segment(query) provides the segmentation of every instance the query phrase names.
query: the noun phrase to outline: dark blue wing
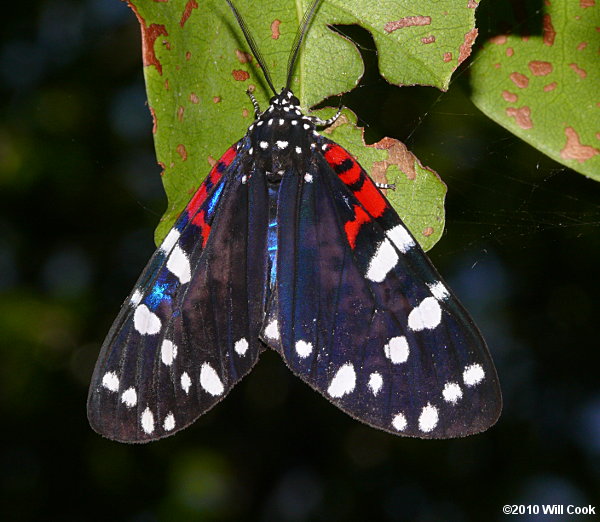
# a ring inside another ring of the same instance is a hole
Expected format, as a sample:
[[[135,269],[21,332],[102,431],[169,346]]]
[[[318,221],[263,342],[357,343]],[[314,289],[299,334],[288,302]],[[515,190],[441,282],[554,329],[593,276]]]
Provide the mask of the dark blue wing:
[[[370,425],[392,433],[423,438],[446,438],[463,436],[485,430],[495,422],[501,410],[501,395],[494,366],[483,339],[470,318],[387,202],[377,206],[381,194],[357,163],[348,161],[335,171],[322,152],[335,145],[321,138],[318,149],[305,164],[305,172],[287,172],[280,188],[277,283],[262,336],[269,345],[279,351],[292,371],[348,414]],[[350,184],[342,175],[351,168],[361,169],[351,174]]]
[[[170,435],[185,427],[223,398],[228,392],[254,365],[262,348],[258,336],[264,315],[265,283],[268,261],[265,253],[268,222],[268,201],[264,176],[251,176],[249,155],[231,148],[216,166],[148,264],[131,294],[124,304],[104,343],[93,375],[88,402],[88,417],[93,428],[106,437],[120,441],[143,442]]]

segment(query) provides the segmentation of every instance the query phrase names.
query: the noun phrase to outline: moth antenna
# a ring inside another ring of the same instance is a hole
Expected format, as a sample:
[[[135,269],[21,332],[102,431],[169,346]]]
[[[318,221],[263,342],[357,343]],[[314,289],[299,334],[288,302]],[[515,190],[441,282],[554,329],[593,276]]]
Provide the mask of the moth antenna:
[[[230,0],[226,0],[234,15],[254,56],[256,59],[270,88],[275,95],[278,94],[272,81],[268,67],[245,21],[237,9]]]
[[[305,13],[303,20],[297,32],[292,48],[288,62],[287,72],[286,89],[290,88],[294,67],[302,44],[308,28],[322,0],[315,0],[310,7]]]

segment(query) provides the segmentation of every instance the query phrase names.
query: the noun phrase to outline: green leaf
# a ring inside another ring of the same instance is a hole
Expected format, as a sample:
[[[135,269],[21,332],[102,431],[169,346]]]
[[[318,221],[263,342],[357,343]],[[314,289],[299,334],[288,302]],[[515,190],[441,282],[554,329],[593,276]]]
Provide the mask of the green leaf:
[[[154,135],[158,160],[164,169],[162,178],[168,198],[168,208],[156,233],[157,243],[163,238],[215,161],[232,144],[241,138],[253,119],[253,108],[245,92],[250,87],[264,109],[271,95],[255,61],[247,52],[247,46],[231,12],[224,1],[169,0],[164,1],[130,0],[142,28],[145,74],[149,104],[154,120]],[[445,90],[454,69],[469,54],[474,34],[474,0],[458,3],[452,0],[420,3],[409,0],[384,0],[375,4],[366,0],[324,0],[310,29],[296,67],[292,88],[306,110],[329,96],[349,91],[356,85],[364,69],[360,54],[352,42],[328,26],[335,24],[359,24],[370,31],[378,48],[379,65],[382,75],[391,83],[432,85]],[[443,202],[445,186],[433,171],[426,169],[396,141],[367,147],[352,115],[348,115],[345,123],[332,131],[332,138],[358,157],[366,171],[381,170],[380,180],[386,175],[399,188],[387,194],[418,240],[427,248],[433,246],[443,231]],[[255,2],[240,0],[235,4],[245,18],[270,69],[276,86],[283,84],[290,49],[308,1]]]
[[[472,98],[477,107],[489,117],[558,162],[589,177],[600,180],[600,107],[598,103],[598,91],[600,84],[600,62],[598,54],[598,27],[600,23],[600,10],[593,0],[554,1],[545,3],[543,13],[536,17],[527,12],[527,3],[518,3],[520,13],[501,13],[494,7],[489,7],[497,27],[504,27],[504,32],[489,39],[478,54],[471,71]],[[519,30],[521,34],[504,34],[508,28]],[[529,2],[531,10],[538,9],[539,2]],[[524,26],[524,21],[537,22],[535,27]]]

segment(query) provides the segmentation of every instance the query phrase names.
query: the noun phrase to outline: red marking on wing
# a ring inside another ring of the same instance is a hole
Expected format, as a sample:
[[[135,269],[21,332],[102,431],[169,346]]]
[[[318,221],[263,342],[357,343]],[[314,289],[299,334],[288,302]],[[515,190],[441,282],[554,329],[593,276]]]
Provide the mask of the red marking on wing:
[[[209,191],[220,179],[225,168],[230,165],[236,154],[235,147],[230,147],[223,155],[219,161],[215,163],[206,179],[202,184],[190,201],[186,209],[189,219],[198,226],[202,227],[202,225],[196,223],[196,215],[207,196]],[[202,217],[202,223],[204,223],[204,217]]]
[[[355,219],[347,222],[344,226],[345,232],[349,243],[352,249],[354,249],[356,244],[356,238],[360,229],[362,225],[370,221],[371,219],[369,215],[359,206],[355,204],[354,209],[355,215]]]
[[[378,218],[382,216],[388,205],[385,199],[371,180],[365,177],[364,182],[359,190],[353,192],[354,194],[365,208],[373,217]]]
[[[330,165],[346,185],[350,185],[357,182],[361,177],[362,170],[360,166],[342,147],[336,145],[332,145],[325,151],[325,158]],[[339,166],[346,161],[350,161],[350,167],[340,172]]]
[[[205,210],[201,210],[192,220],[192,224],[200,228],[201,232],[203,247],[205,246],[207,241],[210,234],[211,227],[205,220]]]

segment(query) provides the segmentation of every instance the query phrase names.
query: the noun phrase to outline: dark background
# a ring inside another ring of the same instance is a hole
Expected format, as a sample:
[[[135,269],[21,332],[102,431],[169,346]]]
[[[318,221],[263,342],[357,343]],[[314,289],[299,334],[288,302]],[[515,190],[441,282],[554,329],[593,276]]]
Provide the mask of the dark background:
[[[12,2],[13,15],[4,19],[0,52],[0,334],[0,517],[4,520],[254,520],[277,521],[330,520],[501,520],[503,504],[600,504],[599,265],[600,185],[548,159],[484,117],[467,99],[468,69],[462,71],[446,95],[428,87],[393,88],[378,79],[370,38],[357,31],[369,66],[358,95],[350,95],[343,102],[358,112],[370,142],[389,134],[406,142],[423,163],[438,171],[448,186],[446,233],[430,256],[477,321],[496,360],[506,407],[497,425],[482,435],[452,441],[422,441],[391,436],[354,422],[293,376],[275,353],[265,353],[256,369],[218,406],[181,434],[143,447],[105,441],[88,427],[85,411],[87,388],[99,347],[119,307],[154,248],[152,231],[166,205],[151,141],[151,119],[145,104],[138,23],[125,4],[115,0]]]

